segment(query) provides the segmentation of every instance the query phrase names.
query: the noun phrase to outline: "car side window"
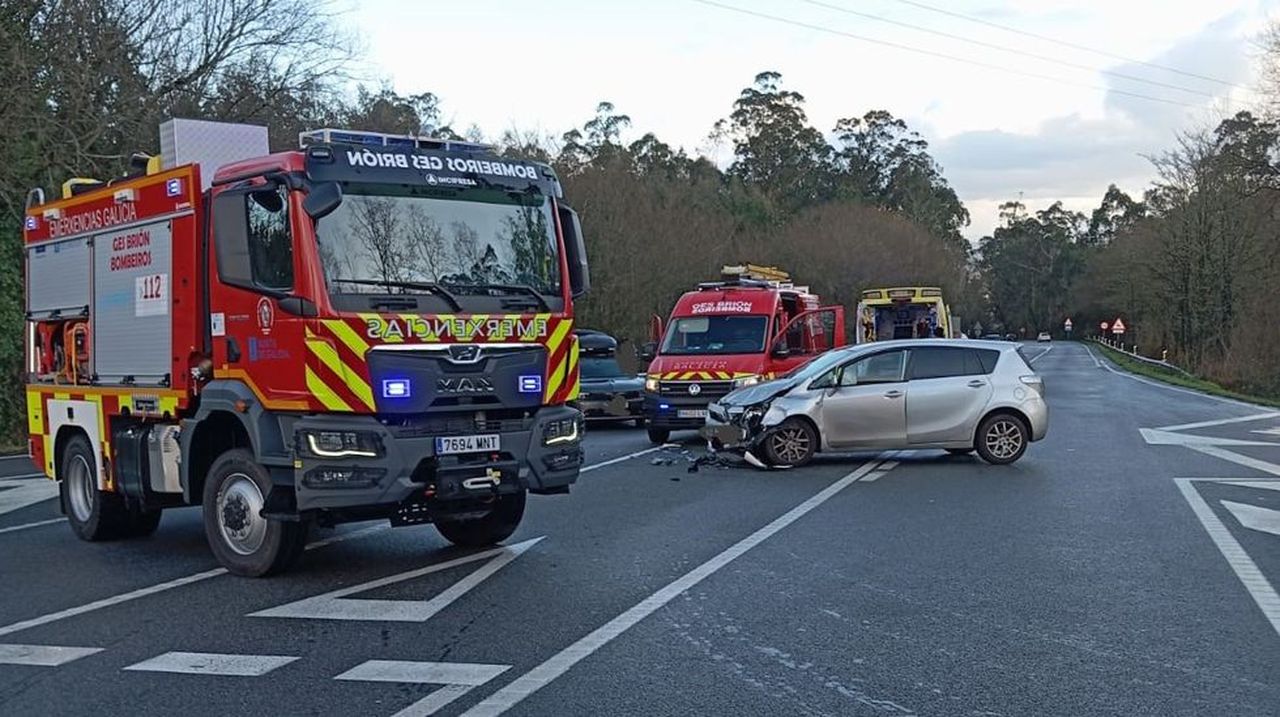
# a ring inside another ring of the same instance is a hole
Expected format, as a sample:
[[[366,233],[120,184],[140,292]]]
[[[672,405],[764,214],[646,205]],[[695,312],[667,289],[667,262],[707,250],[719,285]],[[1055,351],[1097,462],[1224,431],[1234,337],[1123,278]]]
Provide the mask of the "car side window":
[[[940,378],[982,374],[981,365],[970,349],[955,347],[925,347],[913,349],[911,353],[909,375],[912,380]]]
[[[888,351],[863,358],[844,366],[841,373],[840,386],[847,386],[884,383],[893,383],[902,381],[904,372],[906,355],[904,351]]]
[[[993,373],[998,362],[1000,353],[999,351],[988,349],[977,349],[972,352],[976,357],[981,365],[982,373],[987,374]]]

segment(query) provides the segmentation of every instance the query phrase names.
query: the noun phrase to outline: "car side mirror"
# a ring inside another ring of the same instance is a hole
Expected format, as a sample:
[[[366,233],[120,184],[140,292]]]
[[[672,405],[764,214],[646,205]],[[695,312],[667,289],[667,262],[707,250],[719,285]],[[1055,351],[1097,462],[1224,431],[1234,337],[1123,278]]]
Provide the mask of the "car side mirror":
[[[336,182],[324,182],[312,186],[302,202],[303,209],[314,220],[319,220],[336,210],[343,200],[341,186]]]
[[[569,281],[573,298],[578,299],[590,290],[591,281],[584,236],[578,214],[566,205],[561,204],[557,207],[561,230],[564,239],[565,249],[569,272]]]
[[[656,356],[657,345],[656,342],[647,342],[639,347],[637,350],[637,356],[642,360],[648,362],[653,361]]]
[[[776,344],[771,351],[771,356],[775,358],[785,358],[791,356],[791,351],[786,345]]]

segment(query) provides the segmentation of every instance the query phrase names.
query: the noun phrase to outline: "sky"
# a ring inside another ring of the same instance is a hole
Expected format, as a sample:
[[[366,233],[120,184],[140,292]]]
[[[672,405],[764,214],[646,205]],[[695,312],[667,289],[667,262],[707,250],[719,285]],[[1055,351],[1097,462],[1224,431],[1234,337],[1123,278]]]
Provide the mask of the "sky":
[[[885,108],[921,134],[973,217],[965,234],[973,241],[993,230],[1000,203],[1020,198],[1034,211],[1060,199],[1069,208],[1087,212],[1097,205],[1110,183],[1137,195],[1155,177],[1148,158],[1174,146],[1178,133],[1214,126],[1224,115],[1254,107],[1261,32],[1271,18],[1280,19],[1280,0],[545,0],[535,3],[501,0],[433,1],[355,0],[343,17],[363,40],[368,76],[406,94],[431,91],[440,98],[445,120],[457,130],[474,125],[491,138],[510,128],[556,136],[590,119],[598,102],[608,100],[633,120],[624,142],[653,131],[661,140],[728,165],[732,148],[707,139],[714,123],[729,114],[739,92],[762,70],[781,72],[784,87],[804,94],[810,123],[829,134],[838,119]],[[1044,36],[1036,39],[938,12],[930,7]],[[1055,43],[1043,37],[1109,53],[1105,55]],[[1151,67],[1156,64],[1211,79]]]

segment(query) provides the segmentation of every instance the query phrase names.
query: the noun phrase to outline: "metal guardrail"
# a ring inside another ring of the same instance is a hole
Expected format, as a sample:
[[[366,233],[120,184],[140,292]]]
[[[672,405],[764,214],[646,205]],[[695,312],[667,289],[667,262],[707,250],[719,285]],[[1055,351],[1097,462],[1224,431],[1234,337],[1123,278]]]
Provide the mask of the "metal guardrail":
[[[1145,364],[1158,367],[1181,374],[1189,378],[1196,378],[1193,374],[1165,360],[1150,358],[1126,349],[1125,344],[1104,338],[1100,340],[1096,338],[1092,341]]]

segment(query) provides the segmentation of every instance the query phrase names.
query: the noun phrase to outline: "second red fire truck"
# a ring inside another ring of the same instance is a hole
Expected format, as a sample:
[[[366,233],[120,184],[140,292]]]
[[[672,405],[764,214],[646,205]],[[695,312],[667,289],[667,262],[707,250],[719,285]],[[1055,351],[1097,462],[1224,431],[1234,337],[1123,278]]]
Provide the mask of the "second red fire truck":
[[[792,284],[788,273],[774,267],[743,264],[723,267],[721,281],[703,283],[680,297],[666,322],[654,320],[654,339],[645,357],[651,359],[646,376],[644,413],[650,441],[660,444],[668,440],[673,429],[699,429],[705,422],[708,404],[732,390],[785,374],[818,354],[845,343],[843,306],[821,306],[819,298],[803,287]]]

